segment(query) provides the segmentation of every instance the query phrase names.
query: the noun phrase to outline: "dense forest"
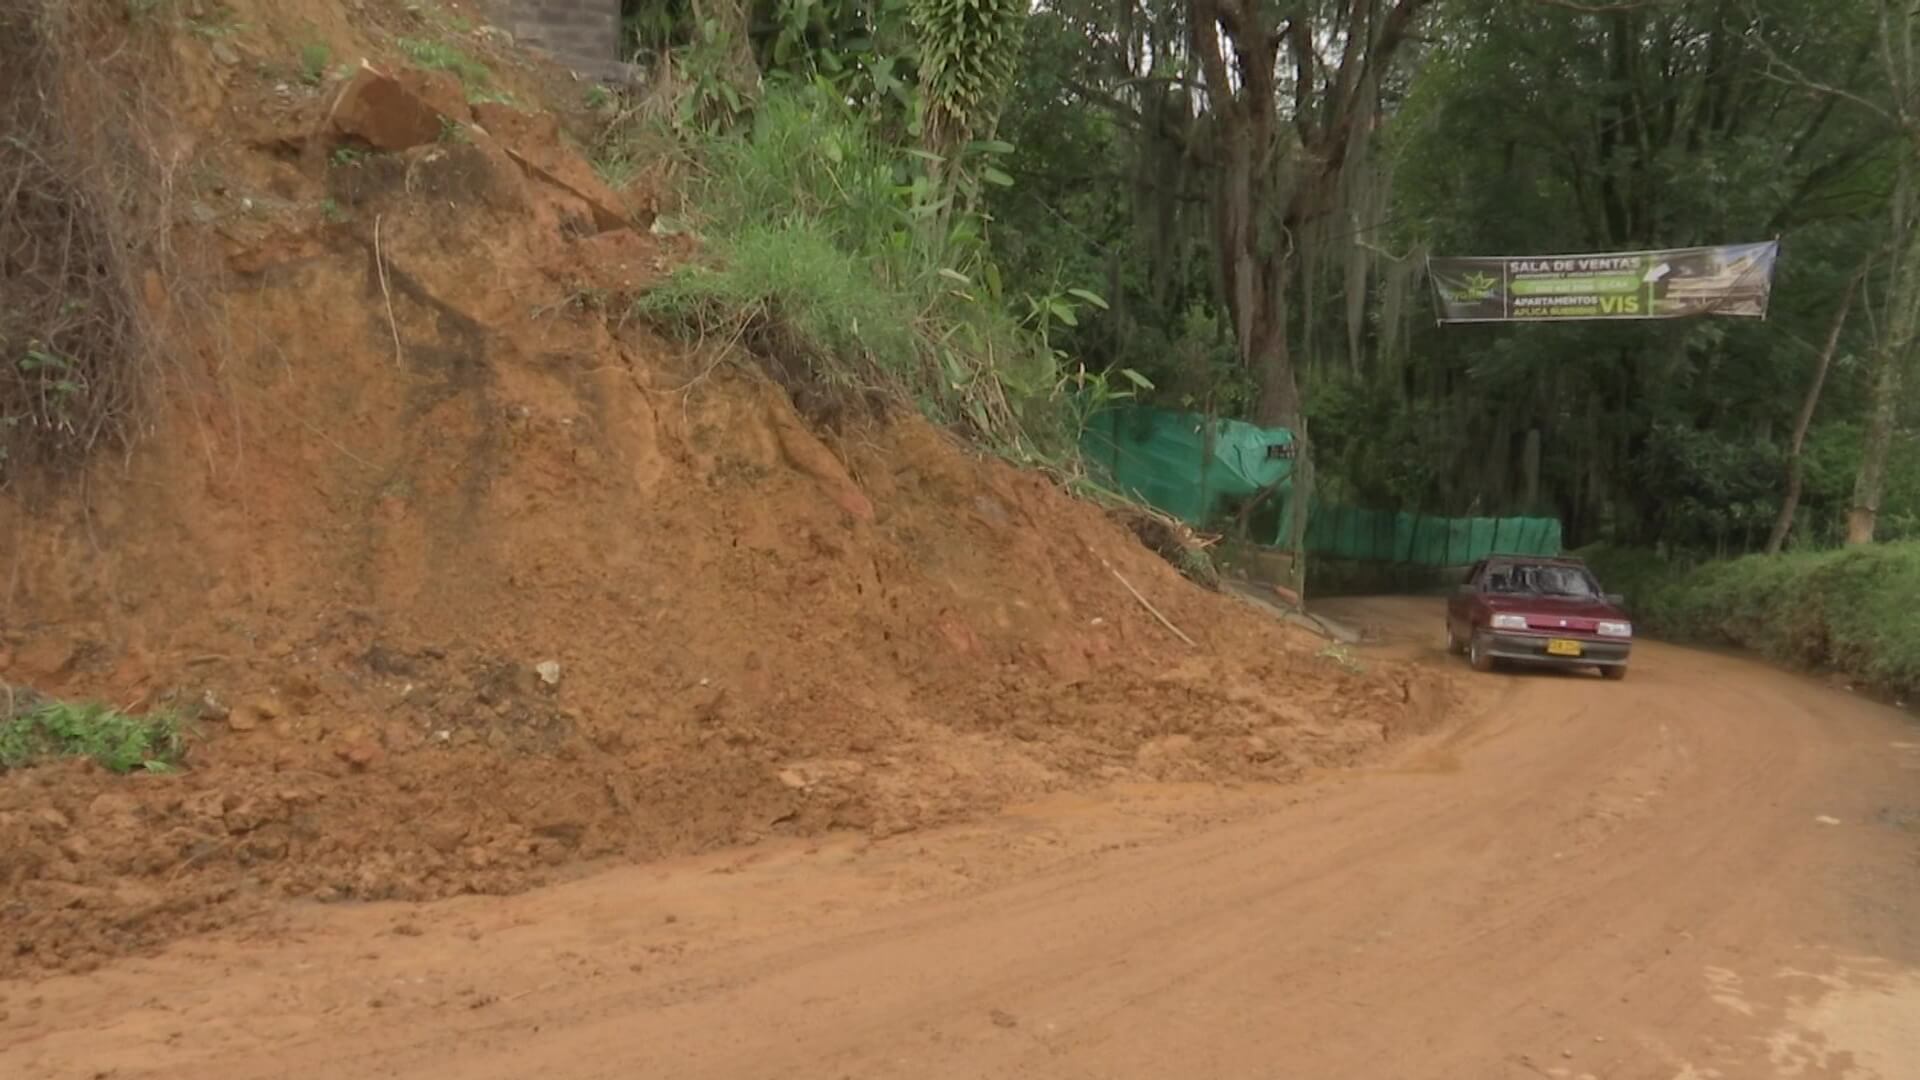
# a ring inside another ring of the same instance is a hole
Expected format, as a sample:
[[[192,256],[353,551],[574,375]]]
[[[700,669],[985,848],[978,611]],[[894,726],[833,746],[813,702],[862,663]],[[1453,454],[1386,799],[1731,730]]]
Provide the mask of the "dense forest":
[[[1920,14],[1895,0],[1376,0],[1042,0],[659,0],[629,6],[630,48],[673,91],[669,125],[701,144],[697,207],[720,261],[653,300],[658,310],[703,323],[752,309],[747,339],[891,372],[932,413],[1016,454],[1046,459],[1079,412],[1120,396],[1293,429],[1304,441],[1318,488],[1350,503],[1436,513],[1553,513],[1576,545],[1599,541],[1709,555],[1920,536],[1920,394],[1912,393],[1920,314]],[[1777,240],[1780,246],[1769,317],[1440,326],[1425,274],[1428,256],[1561,254]]]

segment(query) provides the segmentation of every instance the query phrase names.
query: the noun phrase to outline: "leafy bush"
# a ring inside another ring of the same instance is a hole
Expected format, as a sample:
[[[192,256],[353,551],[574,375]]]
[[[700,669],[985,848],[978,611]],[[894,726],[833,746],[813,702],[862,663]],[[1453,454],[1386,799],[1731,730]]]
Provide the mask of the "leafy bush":
[[[867,265],[838,247],[822,221],[801,218],[780,227],[749,222],[722,242],[719,264],[686,268],[641,300],[642,309],[648,313],[687,317],[707,330],[738,320],[756,327],[769,338],[757,343],[768,349],[801,354],[832,383],[852,387],[864,371],[894,367],[919,353],[913,310],[903,309],[890,292],[879,289]]]
[[[130,715],[100,704],[39,700],[28,703],[15,699],[23,708],[0,717],[0,770],[19,768],[46,759],[58,757],[88,757],[114,772],[124,773],[138,768],[150,771],[166,771],[179,762],[183,746],[175,718],[169,714]]]
[[[1586,553],[1608,588],[1626,594],[1636,624],[1653,634],[1678,640],[1728,644],[1750,649],[1774,659],[1806,667],[1837,670],[1903,697],[1920,692],[1920,620],[1912,614],[1920,604],[1920,542],[1902,541],[1820,552],[1748,557],[1689,566],[1667,561],[1645,551],[1597,549]]]
[[[638,302],[638,313],[657,323],[694,335],[744,344],[778,368],[799,365],[819,384],[845,391],[881,389],[909,397],[934,420],[956,426],[1014,457],[1048,459],[1071,454],[1088,395],[1108,400],[1131,393],[1126,382],[1072,369],[1047,336],[1101,298],[1076,288],[1017,298],[1004,296],[979,215],[955,212],[929,190],[911,152],[889,149],[869,131],[867,121],[821,87],[783,81],[768,89],[746,130],[696,135],[690,153],[699,170],[687,196],[710,258],[700,265],[683,268]]]

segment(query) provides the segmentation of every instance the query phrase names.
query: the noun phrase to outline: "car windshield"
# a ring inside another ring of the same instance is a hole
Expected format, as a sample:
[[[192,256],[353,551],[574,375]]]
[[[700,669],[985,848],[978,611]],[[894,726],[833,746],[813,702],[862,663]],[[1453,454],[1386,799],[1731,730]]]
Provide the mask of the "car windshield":
[[[1580,568],[1560,565],[1514,564],[1489,568],[1487,579],[1487,590],[1492,593],[1568,597],[1586,599],[1596,598],[1599,594],[1589,576]]]

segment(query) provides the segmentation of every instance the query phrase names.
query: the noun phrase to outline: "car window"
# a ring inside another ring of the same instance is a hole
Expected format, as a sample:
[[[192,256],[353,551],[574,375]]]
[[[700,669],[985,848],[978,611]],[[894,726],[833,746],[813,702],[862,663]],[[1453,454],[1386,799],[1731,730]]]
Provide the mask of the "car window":
[[[1600,595],[1591,578],[1582,568],[1572,566],[1531,564],[1517,564],[1500,568],[1489,576],[1488,590],[1502,593],[1592,599]]]

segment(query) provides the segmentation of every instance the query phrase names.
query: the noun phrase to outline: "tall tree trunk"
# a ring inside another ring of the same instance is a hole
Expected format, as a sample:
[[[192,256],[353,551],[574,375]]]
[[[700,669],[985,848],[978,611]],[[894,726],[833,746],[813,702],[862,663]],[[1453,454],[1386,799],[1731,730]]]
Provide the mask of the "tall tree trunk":
[[[1199,62],[1220,161],[1215,210],[1216,263],[1243,364],[1259,385],[1254,418],[1260,425],[1289,427],[1296,439],[1290,546],[1294,555],[1294,586],[1304,595],[1303,543],[1313,488],[1312,448],[1306,429],[1298,361],[1291,346],[1288,302],[1298,277],[1295,244],[1307,225],[1335,209],[1343,170],[1358,131],[1375,120],[1375,85],[1419,11],[1433,0],[1355,0],[1334,26],[1317,25],[1314,5],[1277,5],[1258,0],[1191,0],[1190,41]],[[1283,47],[1291,60],[1291,101],[1286,115],[1294,130],[1283,137],[1280,74]],[[1290,185],[1283,185],[1279,167],[1291,157],[1300,166]],[[1337,62],[1329,62],[1321,32],[1340,43]]]
[[[1765,552],[1770,555],[1779,554],[1792,528],[1803,485],[1803,447],[1857,288],[1863,274],[1856,274],[1848,283],[1838,306],[1827,338],[1816,362],[1815,371],[1793,429],[1789,448],[1786,488],[1779,514],[1767,541]]]
[[[1850,546],[1874,541],[1904,378],[1920,340],[1920,42],[1916,41],[1920,12],[1904,0],[1881,0],[1879,7],[1880,36],[1879,51],[1886,71],[1893,116],[1907,140],[1897,164],[1889,205],[1893,239],[1891,263],[1887,277],[1885,326],[1874,352],[1874,380],[1862,458],[1848,519],[1847,541]]]
[[[1898,163],[1891,205],[1894,242],[1887,280],[1884,326],[1874,352],[1873,388],[1868,411],[1866,436],[1848,520],[1847,542],[1850,546],[1871,543],[1875,536],[1905,372],[1920,341],[1920,160],[1920,115],[1902,113],[1908,124],[1909,145]]]
[[[1259,396],[1256,409],[1256,422],[1264,426],[1286,427],[1304,442],[1302,407],[1298,379],[1288,337],[1288,308],[1285,295],[1291,278],[1286,260],[1275,258],[1261,268],[1262,283],[1269,292],[1268,299],[1253,312],[1252,359],[1259,382]]]
[[[1903,350],[1890,343],[1876,350],[1874,384],[1861,463],[1856,479],[1853,503],[1848,516],[1847,541],[1849,545],[1870,544],[1875,539],[1880,503],[1884,493],[1888,457],[1891,451],[1904,361]]]
[[[1323,52],[1322,31],[1308,5],[1288,9],[1254,0],[1191,0],[1190,41],[1200,62],[1209,110],[1220,143],[1220,175],[1215,203],[1217,259],[1243,362],[1258,384],[1256,422],[1301,430],[1302,388],[1287,315],[1289,291],[1298,283],[1296,241],[1311,223],[1336,209],[1349,152],[1366,127],[1375,121],[1373,87],[1402,43],[1415,16],[1433,0],[1354,0],[1338,35],[1342,40],[1335,64]],[[1279,79],[1283,47],[1291,60],[1290,136],[1283,137]],[[1290,185],[1280,184],[1279,167],[1291,155],[1299,167]]]

